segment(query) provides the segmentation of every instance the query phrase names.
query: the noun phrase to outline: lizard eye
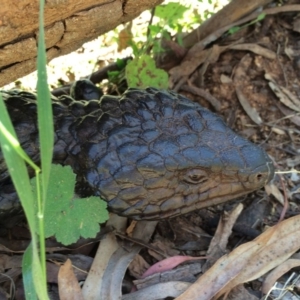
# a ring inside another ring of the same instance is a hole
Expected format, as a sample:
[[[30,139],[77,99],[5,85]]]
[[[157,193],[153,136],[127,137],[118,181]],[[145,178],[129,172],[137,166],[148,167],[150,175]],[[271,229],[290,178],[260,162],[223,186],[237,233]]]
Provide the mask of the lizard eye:
[[[202,183],[206,182],[208,179],[207,174],[208,173],[203,170],[199,169],[192,169],[194,170],[190,170],[185,174],[185,178],[184,179],[186,182],[195,184]]]

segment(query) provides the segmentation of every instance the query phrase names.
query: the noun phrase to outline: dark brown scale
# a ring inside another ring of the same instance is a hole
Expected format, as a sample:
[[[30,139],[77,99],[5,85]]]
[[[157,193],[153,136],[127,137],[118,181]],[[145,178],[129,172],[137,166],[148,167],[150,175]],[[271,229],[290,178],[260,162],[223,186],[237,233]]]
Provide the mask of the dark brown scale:
[[[69,97],[53,99],[55,133],[54,162],[72,167],[78,178],[78,191],[100,196],[107,201],[109,209],[118,214],[138,219],[156,219],[179,215],[201,208],[224,202],[263,187],[274,176],[274,167],[268,156],[262,149],[236,134],[225,124],[221,118],[206,109],[184,97],[175,93],[149,88],[145,90],[129,89],[121,97],[103,96],[100,100],[76,101]],[[27,93],[10,93],[2,92],[23,148],[37,163],[39,154],[36,121],[35,95]],[[18,200],[8,208],[7,192],[0,191],[0,217],[5,215],[10,209],[19,209]],[[0,183],[5,184],[9,176],[0,152]]]

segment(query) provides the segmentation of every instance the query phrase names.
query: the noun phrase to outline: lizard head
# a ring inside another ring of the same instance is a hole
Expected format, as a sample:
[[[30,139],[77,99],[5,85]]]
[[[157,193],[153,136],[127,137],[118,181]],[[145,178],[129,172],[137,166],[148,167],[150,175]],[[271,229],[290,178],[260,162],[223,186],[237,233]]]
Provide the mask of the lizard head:
[[[98,194],[107,200],[109,208],[116,213],[138,219],[156,219],[175,216],[201,208],[225,202],[240,196],[261,188],[274,177],[274,167],[271,160],[263,149],[238,135],[227,126],[221,118],[199,105],[180,95],[148,88],[146,91],[130,89],[123,95],[119,103],[121,112],[117,122],[105,131],[107,139],[101,142],[106,151],[104,155],[99,156],[99,144],[92,144],[89,148],[89,155],[94,167],[88,171],[86,178],[89,184]]]

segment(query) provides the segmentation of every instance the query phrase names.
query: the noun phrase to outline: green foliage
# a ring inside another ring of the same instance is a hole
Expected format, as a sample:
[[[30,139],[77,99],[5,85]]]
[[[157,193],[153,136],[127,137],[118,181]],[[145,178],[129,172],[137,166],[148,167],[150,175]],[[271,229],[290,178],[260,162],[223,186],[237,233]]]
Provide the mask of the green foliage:
[[[112,71],[108,71],[107,74],[108,74],[108,78],[109,82],[117,85],[124,80],[124,73],[126,66],[126,61],[122,59],[117,59],[116,63],[119,70]]]
[[[119,59],[119,57],[116,61],[117,67],[118,65],[119,70],[123,70],[126,66],[126,61],[122,59]]]
[[[127,64],[126,70],[126,74],[127,82],[129,87],[141,88],[145,88],[149,86],[158,88],[162,89],[166,89],[168,86],[168,74],[163,70],[156,68],[154,60],[148,55],[143,55],[138,58],[133,59],[132,61]]]
[[[155,15],[160,18],[162,22],[166,24],[172,28],[176,28],[177,29],[179,25],[178,21],[183,18],[184,13],[190,8],[185,6],[184,6],[179,3],[175,2],[169,2],[169,3],[165,5],[161,5],[157,6],[155,11]]]
[[[149,86],[159,88],[166,89],[168,86],[168,74],[163,70],[159,69],[155,66],[155,62],[148,53],[151,48],[151,53],[156,54],[160,53],[164,51],[160,44],[161,37],[170,40],[170,36],[169,29],[176,30],[177,33],[182,30],[179,20],[182,19],[184,14],[189,8],[173,1],[165,5],[160,5],[155,8],[155,13],[156,21],[148,26],[148,34],[146,43],[137,43],[132,40],[127,43],[132,47],[135,57],[126,67],[126,78],[129,87],[133,87],[144,88]]]
[[[55,235],[57,240],[65,245],[66,245],[76,242],[80,237],[89,238],[95,237],[99,230],[99,223],[105,222],[108,218],[107,206],[106,202],[97,197],[91,197],[82,199],[74,197],[74,191],[76,175],[72,171],[71,166],[64,167],[60,165],[52,165],[49,180],[49,184],[46,196],[47,200],[45,204],[44,211],[45,237],[49,237]],[[36,178],[32,178],[32,185],[35,194],[36,192]]]
[[[38,252],[38,243],[36,233],[39,229],[35,218],[33,206],[36,200],[33,196],[30,185],[29,177],[25,161],[35,168],[37,176],[40,170],[29,158],[21,147],[19,143],[14,129],[8,114],[6,107],[0,93],[0,139],[1,149],[5,159],[10,175],[20,199],[28,222],[32,238],[32,241],[28,249],[29,252],[27,256],[27,268],[26,270],[27,278],[33,278],[33,284],[25,288],[25,293],[28,293],[32,295],[32,300],[37,293],[40,299],[48,299],[46,287],[46,283],[45,270]],[[33,290],[29,288],[33,286]]]
[[[43,285],[42,281],[41,283],[36,282],[36,281],[33,276],[33,263],[32,258],[33,254],[32,250],[32,243],[31,243],[24,253],[22,261],[22,277],[24,286],[25,298],[27,299],[34,300],[38,300],[38,298],[35,291],[35,283],[39,286],[43,286]]]
[[[261,13],[257,18],[250,22],[242,26],[236,26],[232,27],[229,31],[228,29],[228,34],[232,35],[233,34],[237,32],[241,29],[252,25],[264,19],[266,15],[263,13]]]
[[[2,150],[10,175],[23,207],[29,226],[32,239],[30,244],[26,250],[23,259],[22,266],[24,277],[24,282],[29,284],[24,284],[26,299],[49,299],[47,294],[46,275],[45,247],[42,206],[43,208],[43,195],[40,194],[41,186],[37,188],[37,197],[34,197],[32,193],[27,168],[25,163],[28,163],[35,171],[37,177],[41,171],[28,156],[21,147],[1,96],[0,97],[0,141]],[[52,156],[53,127],[50,126],[53,122],[52,117],[52,110],[47,110],[50,100],[50,94],[47,83],[46,68],[46,60],[44,42],[43,13],[44,2],[40,0],[40,15],[39,24],[40,34],[38,52],[38,75],[39,79],[38,84],[39,95],[37,103],[39,115],[43,109],[48,111],[42,111],[42,116],[38,116],[38,124],[40,136],[41,156],[41,163],[46,172],[42,176],[42,183],[47,187],[48,176],[47,174]],[[38,208],[38,220],[36,220],[34,209],[35,204]],[[40,240],[38,241],[36,233],[38,232]],[[48,124],[43,121],[51,120]],[[42,139],[41,136],[47,137]],[[41,95],[47,95],[42,97]]]

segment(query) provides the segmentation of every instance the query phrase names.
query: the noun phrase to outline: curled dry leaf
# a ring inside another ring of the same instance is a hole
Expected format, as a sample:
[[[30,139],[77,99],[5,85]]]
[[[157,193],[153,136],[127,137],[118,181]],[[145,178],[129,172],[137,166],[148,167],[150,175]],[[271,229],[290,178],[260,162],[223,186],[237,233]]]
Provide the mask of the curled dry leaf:
[[[134,285],[136,286],[137,290],[141,290],[147,287],[155,285],[159,283],[168,282],[180,281],[183,282],[195,282],[198,277],[201,272],[202,274],[202,266],[200,261],[198,262],[197,262],[186,264],[179,266],[174,269],[166,271],[161,273],[157,273],[140,279],[134,280]]]
[[[269,59],[273,59],[272,60],[276,58],[276,53],[266,48],[262,47],[257,44],[251,43],[245,43],[243,44],[239,44],[230,46],[230,49],[239,50],[250,51],[254,53],[262,56]]]
[[[141,255],[137,254],[131,262],[128,268],[129,272],[130,275],[136,278],[141,278],[142,274],[146,272],[146,270],[150,268],[150,266],[148,263]]]
[[[191,284],[186,282],[174,281],[173,282],[159,283],[155,285],[151,286],[148,287],[133,293],[122,296],[122,300],[141,300],[139,299],[150,300],[163,299],[169,297],[176,297],[183,293]]]
[[[60,269],[58,274],[58,278],[59,294],[60,299],[65,300],[71,299],[78,300],[84,300],[81,289],[79,285],[76,277],[73,271],[73,269],[72,264],[70,259],[68,259],[65,263]]]
[[[156,273],[160,273],[165,271],[170,270],[175,267],[184,262],[195,260],[203,259],[205,257],[197,257],[185,256],[181,256],[177,255],[179,256],[174,256],[163,260],[156,263],[149,268],[142,276],[142,278],[144,278],[151,275]]]
[[[273,127],[272,126],[271,131],[277,134],[278,135],[285,135],[286,133],[287,132],[279,128]]]
[[[280,104],[281,103],[277,102],[276,105],[283,115],[285,115],[291,122],[300,127],[300,120],[299,111],[298,113],[292,110],[291,110],[285,106]]]
[[[226,300],[258,300],[260,299],[246,289],[244,286],[245,285],[240,285],[231,290],[231,291]],[[286,298],[285,300],[287,300]]]
[[[281,102],[291,109],[299,112],[300,110],[299,106],[297,105],[300,105],[298,100],[296,98],[290,91],[285,88],[281,86],[279,86],[272,82],[269,82],[269,85],[272,90],[280,100]]]
[[[132,28],[132,22],[130,22],[125,26],[126,27],[119,32],[118,45],[118,52],[120,52],[125,49],[129,46],[130,46],[130,42],[132,41],[133,35],[131,30]]]
[[[252,121],[258,125],[262,124],[262,120],[258,113],[256,109],[251,106],[248,100],[251,96],[252,92],[249,88],[249,85],[247,84],[250,80],[246,72],[250,67],[252,60],[251,56],[247,53],[241,60],[238,65],[235,71],[234,78],[234,83],[237,96],[240,103],[245,111]]]
[[[203,98],[209,102],[217,112],[220,111],[221,106],[221,102],[207,91],[205,89],[199,88],[195,86],[189,81],[188,80],[188,85],[183,85],[181,88],[181,89],[192,93]]]
[[[224,212],[222,218],[220,218],[218,226],[215,234],[211,242],[208,250],[206,254],[208,258],[206,262],[203,267],[203,270],[207,270],[222,256],[226,253],[227,246],[229,238],[232,232],[232,229],[243,208],[243,204],[239,204],[226,216]]]
[[[299,112],[300,110],[300,102],[297,97],[296,95],[295,95],[290,91],[286,88],[277,84],[276,84],[274,80],[270,74],[266,73],[265,76],[266,79],[269,80],[268,86],[269,84],[269,86],[283,104],[293,110],[297,112]]]
[[[102,280],[100,293],[98,295],[98,299],[121,299],[122,293],[122,283],[127,269],[129,265],[136,255],[142,248],[142,246],[123,242],[123,247],[118,248],[111,256],[106,267],[104,271]],[[154,231],[158,221],[138,221],[134,229],[133,234],[133,239],[138,239],[142,241],[142,243],[148,243]]]
[[[268,195],[272,194],[277,200],[280,204],[284,205],[284,199],[283,195],[276,185],[274,183],[270,183],[265,186],[265,190]]]
[[[279,278],[284,274],[291,270],[292,268],[299,267],[300,265],[300,260],[298,259],[289,259],[281,264],[273,270],[268,275],[265,279],[262,288],[262,292],[265,294],[267,294],[278,279]]]
[[[100,293],[102,287],[102,283],[104,274],[112,255],[120,247],[113,232],[110,232],[102,239],[100,243],[95,257],[93,263],[83,287],[82,292],[86,299],[96,299]],[[111,214],[106,226],[113,226],[117,230],[121,232],[125,232],[127,222],[127,218],[121,217],[114,214]]]
[[[287,259],[300,248],[300,241],[299,237],[300,231],[300,216],[295,216],[280,223],[270,228],[254,240],[238,247],[229,254],[222,257],[184,293],[175,300],[191,299],[192,300],[200,300],[217,299],[223,295],[227,295],[231,289],[240,284],[253,280],[257,278],[279,265]]]

